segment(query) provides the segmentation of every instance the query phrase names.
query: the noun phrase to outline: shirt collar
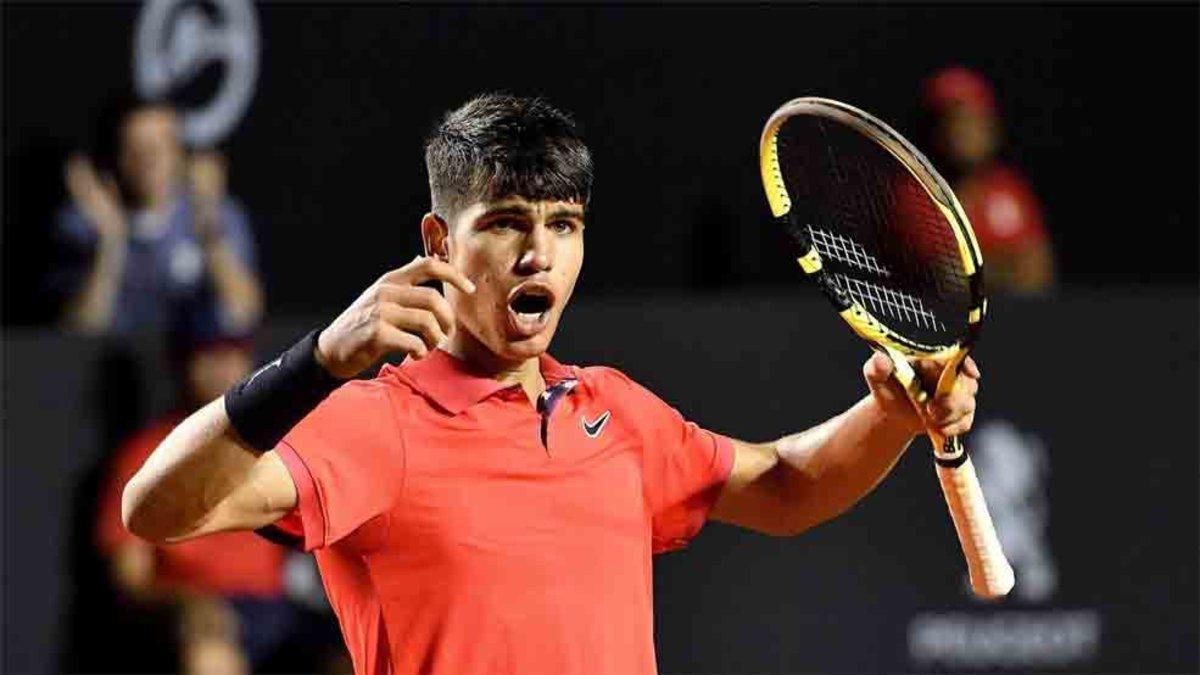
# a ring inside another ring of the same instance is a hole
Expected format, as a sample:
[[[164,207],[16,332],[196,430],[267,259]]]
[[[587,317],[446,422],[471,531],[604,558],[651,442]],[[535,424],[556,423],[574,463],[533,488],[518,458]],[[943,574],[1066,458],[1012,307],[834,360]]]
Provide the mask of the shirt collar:
[[[434,349],[425,357],[419,360],[409,357],[398,367],[391,367],[395,372],[439,406],[452,414],[456,414],[497,392],[516,385],[502,383],[495,379],[471,370],[468,364],[441,349]],[[565,380],[578,378],[574,367],[561,364],[547,353],[539,355],[539,368],[548,385]]]

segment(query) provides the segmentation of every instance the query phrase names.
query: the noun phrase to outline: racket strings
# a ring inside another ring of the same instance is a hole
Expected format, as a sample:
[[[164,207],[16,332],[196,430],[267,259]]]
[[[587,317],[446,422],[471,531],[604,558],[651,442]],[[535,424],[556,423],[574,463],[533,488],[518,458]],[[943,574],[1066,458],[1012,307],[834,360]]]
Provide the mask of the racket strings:
[[[946,331],[946,326],[934,313],[927,308],[921,299],[904,292],[842,274],[834,274],[830,276],[834,284],[846,293],[861,306],[866,307],[875,315],[906,321],[932,331]]]
[[[869,254],[863,246],[837,233],[826,232],[807,225],[806,229],[811,242],[823,259],[832,259],[860,269],[887,277],[891,276],[891,272],[880,265],[877,258]]]
[[[840,124],[817,118],[792,118],[777,132],[776,156],[792,202],[793,237],[817,250],[832,286],[909,339],[928,344],[952,344],[965,329],[970,293],[955,234],[942,210],[919,181],[901,162],[872,140]]]

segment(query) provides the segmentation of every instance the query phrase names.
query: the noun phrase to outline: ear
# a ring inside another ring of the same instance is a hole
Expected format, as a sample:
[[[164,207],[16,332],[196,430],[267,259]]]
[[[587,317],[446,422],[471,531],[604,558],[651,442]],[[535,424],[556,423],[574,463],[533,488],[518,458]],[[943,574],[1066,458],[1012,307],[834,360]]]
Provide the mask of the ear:
[[[449,260],[449,225],[435,214],[431,212],[425,214],[421,223],[421,230],[424,247],[425,255],[442,260]]]

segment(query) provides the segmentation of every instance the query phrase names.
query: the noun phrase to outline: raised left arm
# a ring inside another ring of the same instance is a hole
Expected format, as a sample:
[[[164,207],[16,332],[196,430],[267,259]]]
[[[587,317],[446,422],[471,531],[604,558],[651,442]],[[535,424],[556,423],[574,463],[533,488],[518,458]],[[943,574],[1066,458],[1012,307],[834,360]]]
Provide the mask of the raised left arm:
[[[979,372],[973,361],[967,359],[950,394],[933,399],[919,412],[891,376],[891,361],[878,353],[865,363],[863,373],[871,393],[843,413],[811,429],[768,443],[757,444],[734,440],[735,457],[733,469],[711,514],[712,518],[776,536],[792,536],[843,513],[872,490],[886,476],[915,436],[930,427],[948,436],[967,432],[973,421]],[[936,381],[941,365],[928,362],[915,364],[922,377]]]

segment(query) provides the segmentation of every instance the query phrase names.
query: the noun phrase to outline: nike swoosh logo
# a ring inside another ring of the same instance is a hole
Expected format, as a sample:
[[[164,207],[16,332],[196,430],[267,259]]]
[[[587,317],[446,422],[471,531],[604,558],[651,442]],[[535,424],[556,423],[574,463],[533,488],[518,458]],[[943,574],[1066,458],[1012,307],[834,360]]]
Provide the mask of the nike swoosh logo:
[[[601,434],[611,416],[610,411],[606,411],[590,423],[585,417],[581,416],[581,423],[586,435],[590,438],[596,438]]]
[[[267,364],[255,372],[246,383],[247,387],[260,375],[269,369],[281,365],[281,361],[282,357],[280,357],[275,360]]]

